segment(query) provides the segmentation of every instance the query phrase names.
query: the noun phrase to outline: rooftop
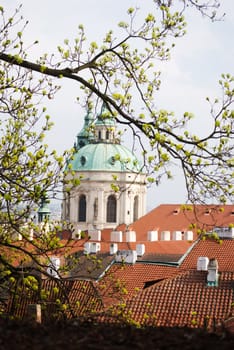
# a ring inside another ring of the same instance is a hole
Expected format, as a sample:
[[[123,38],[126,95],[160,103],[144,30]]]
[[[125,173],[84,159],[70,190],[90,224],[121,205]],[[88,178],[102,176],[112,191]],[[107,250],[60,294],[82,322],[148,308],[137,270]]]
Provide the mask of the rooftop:
[[[226,205],[222,206],[218,205],[196,205],[188,204],[190,205],[172,204],[161,204],[145,215],[130,225],[130,229],[136,232],[138,241],[147,241],[147,231],[158,231],[159,235],[158,239],[161,240],[161,231],[170,231],[172,240],[172,231],[178,231],[184,232],[192,230],[195,234],[199,230],[209,230],[217,226],[226,227],[234,223],[234,205]],[[126,229],[124,224],[117,229],[122,230]]]
[[[182,269],[196,269],[197,265],[197,261],[199,257],[208,257],[209,259],[216,258],[218,261],[219,267],[219,271],[222,272],[226,271],[233,272],[234,270],[234,239],[224,239],[220,242],[213,239],[207,237],[207,238],[203,240],[199,240],[194,246],[190,253],[186,255],[180,267]]]
[[[181,326],[197,327],[201,328],[206,327],[211,327],[212,323],[216,322],[216,326],[222,321],[233,316],[233,312],[234,292],[233,288],[234,278],[234,272],[223,272],[220,274],[218,287],[208,287],[206,281],[207,271],[186,271],[176,276],[158,283],[144,290],[135,297],[127,302],[127,312],[131,312],[132,318],[137,322],[144,324],[153,324],[158,326],[183,327]]]

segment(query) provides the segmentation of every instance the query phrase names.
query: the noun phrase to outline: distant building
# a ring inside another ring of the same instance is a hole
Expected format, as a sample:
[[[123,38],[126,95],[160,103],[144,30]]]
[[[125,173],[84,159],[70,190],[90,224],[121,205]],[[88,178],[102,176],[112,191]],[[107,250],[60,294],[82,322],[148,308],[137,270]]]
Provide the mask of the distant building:
[[[46,220],[49,220],[51,215],[51,213],[50,209],[48,205],[48,200],[44,199],[42,199],[41,202],[40,206],[38,210],[38,222],[41,223]]]

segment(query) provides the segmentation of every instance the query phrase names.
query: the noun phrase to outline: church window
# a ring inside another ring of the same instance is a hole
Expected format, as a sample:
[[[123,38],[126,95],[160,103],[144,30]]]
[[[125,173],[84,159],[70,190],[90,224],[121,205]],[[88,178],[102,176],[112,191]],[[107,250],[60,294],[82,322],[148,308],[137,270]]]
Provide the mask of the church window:
[[[113,165],[115,164],[115,158],[113,155],[109,160],[110,164]]]
[[[136,221],[138,219],[139,203],[139,198],[140,197],[136,196],[134,198],[134,205],[133,212],[134,210],[133,215],[133,221]]]
[[[79,198],[79,202],[78,215],[78,221],[81,222],[85,222],[86,220],[86,197],[85,195],[81,195]]]
[[[108,198],[107,203],[107,222],[116,222],[116,218],[117,204],[116,199],[114,195],[110,195]]]
[[[85,156],[81,156],[80,161],[82,166],[84,166],[86,162],[86,157]]]

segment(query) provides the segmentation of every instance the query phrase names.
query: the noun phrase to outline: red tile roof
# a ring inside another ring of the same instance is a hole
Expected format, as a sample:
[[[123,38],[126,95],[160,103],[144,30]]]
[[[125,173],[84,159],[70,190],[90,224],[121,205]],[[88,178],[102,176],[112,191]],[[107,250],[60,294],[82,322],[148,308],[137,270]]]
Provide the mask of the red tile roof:
[[[136,245],[140,243],[146,244],[145,245],[145,249],[146,253],[170,254],[184,254],[191,245],[191,242],[185,241],[164,241],[144,242],[138,241],[136,242],[119,242],[117,243],[118,247],[118,250],[136,250]],[[101,242],[101,250],[104,254],[105,253],[110,251],[110,247],[111,241],[105,242]]]
[[[148,324],[153,324],[159,326],[178,326],[201,327],[205,326],[210,327],[214,326],[214,322],[219,324],[225,320],[230,320],[226,323],[231,330],[233,326],[234,308],[234,240],[230,239],[224,239],[220,242],[210,238],[200,239],[191,246],[180,267],[176,267],[162,266],[154,264],[144,264],[139,262],[134,265],[127,265],[121,269],[117,269],[115,265],[111,268],[116,270],[113,275],[129,291],[125,298],[127,305],[126,313],[130,313],[133,320],[141,325]],[[216,258],[218,262],[219,280],[218,287],[208,287],[206,280],[207,276],[207,271],[197,271],[197,258],[204,255],[210,259]],[[135,292],[136,288],[140,290],[139,294]]]
[[[124,264],[126,265],[118,264],[114,264],[108,271],[104,277],[99,283],[99,287],[101,288],[103,298],[105,303],[109,303],[110,299],[113,302],[119,302],[120,298],[127,299],[132,297],[148,286],[157,283],[157,282],[178,274],[178,268],[174,267],[153,264],[137,263],[132,265]],[[116,286],[116,282],[120,286],[119,290],[117,293]],[[121,288],[125,289],[121,293]]]
[[[128,301],[126,311],[131,314],[131,318],[142,325],[146,324],[151,324],[159,326],[177,326],[202,327],[206,324],[211,327],[213,321],[217,324],[222,321],[229,318],[233,315],[234,289],[233,290],[234,276],[234,272],[223,272],[220,274],[218,287],[208,287],[206,281],[207,272],[203,271],[188,271],[166,280],[145,289],[134,298]]]
[[[42,280],[40,288],[37,290],[28,288],[23,282],[19,280],[17,285],[19,289],[17,293],[14,293],[14,288],[9,296],[8,302],[6,306],[5,313],[8,315],[12,315],[18,318],[23,318],[27,316],[27,308],[29,304],[42,304],[42,318],[43,322],[53,318],[56,313],[56,318],[63,313],[59,313],[60,305],[66,304],[70,306],[64,311],[64,315],[68,318],[91,314],[93,312],[97,312],[102,309],[103,305],[100,297],[92,281],[78,280]]]
[[[123,232],[123,242],[116,242],[118,246],[118,250],[136,250],[136,244],[145,244],[145,253],[143,258],[137,258],[140,260],[166,261],[167,257],[169,261],[178,260],[191,246],[191,241],[181,240],[172,240],[172,233],[175,231],[194,231],[194,241],[197,237],[196,232],[198,228],[209,230],[215,226],[227,226],[234,222],[234,205],[226,205],[224,206],[212,205],[213,206],[197,205],[164,204],[157,207],[150,212],[133,223],[129,226],[121,225],[115,229]],[[101,253],[110,253],[110,246],[113,242],[111,240],[111,229],[104,229],[101,233]],[[83,245],[89,237],[87,235],[86,239],[74,243],[70,242],[71,249],[71,253],[83,250]],[[136,242],[126,242],[126,231],[131,230],[136,232]],[[158,231],[158,241],[148,241],[148,231]],[[161,241],[161,231],[170,231],[170,241]]]
[[[185,258],[180,267],[182,269],[196,269],[197,265],[197,261],[199,257],[208,257],[209,259],[216,258],[218,262],[219,271],[227,271],[234,272],[234,240],[230,239],[224,239],[219,243],[213,239],[207,238],[204,240],[200,240],[195,244],[193,248],[190,252]]]
[[[195,233],[197,228],[209,230],[216,226],[220,226],[225,227],[234,222],[234,205],[227,205],[223,206],[217,205],[192,205],[170,204],[162,204],[157,207],[130,225],[129,229],[135,231],[137,235],[137,241],[147,241],[147,232],[157,230],[159,233],[159,240],[161,239],[160,234],[163,231],[170,231],[171,233],[174,231],[186,231],[193,230]],[[117,229],[124,231],[126,230],[126,225],[120,225]]]

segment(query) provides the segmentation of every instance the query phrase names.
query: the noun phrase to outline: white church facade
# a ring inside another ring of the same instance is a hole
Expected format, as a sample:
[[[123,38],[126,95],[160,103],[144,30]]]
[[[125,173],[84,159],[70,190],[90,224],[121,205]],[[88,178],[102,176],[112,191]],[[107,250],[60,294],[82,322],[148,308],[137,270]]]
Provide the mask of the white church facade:
[[[120,224],[124,224],[129,225],[146,213],[146,175],[141,171],[141,167],[139,162],[135,155],[127,148],[121,144],[117,136],[116,123],[114,118],[104,104],[100,113],[95,119],[89,111],[85,117],[84,127],[77,136],[77,141],[75,145],[75,152],[72,158],[67,164],[65,180],[80,179],[80,185],[72,186],[69,192],[65,192],[62,208],[62,219],[72,224],[80,230],[89,230],[96,229],[101,230],[107,228],[113,229]]]

